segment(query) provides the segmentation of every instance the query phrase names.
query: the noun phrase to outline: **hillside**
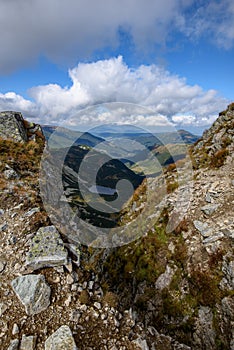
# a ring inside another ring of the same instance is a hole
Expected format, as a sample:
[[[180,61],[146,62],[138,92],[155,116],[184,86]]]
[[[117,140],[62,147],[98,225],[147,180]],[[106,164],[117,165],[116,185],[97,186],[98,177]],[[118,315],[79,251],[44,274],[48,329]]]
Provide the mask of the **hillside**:
[[[70,233],[61,225],[55,228],[44,208],[39,187],[40,162],[45,142],[37,126],[31,126],[20,118],[20,128],[13,112],[1,119],[0,166],[0,348],[10,350],[73,350],[77,349],[134,350],[234,350],[234,302],[233,298],[234,276],[234,257],[233,253],[234,225],[233,215],[234,205],[234,111],[232,103],[226,111],[222,112],[215,122],[191,148],[188,158],[168,166],[159,177],[150,179],[136,190],[123,218],[128,224],[139,215],[138,204],[144,208],[144,185],[148,186],[149,213],[139,229],[144,231],[142,236],[128,245],[103,249],[76,244],[70,234],[74,228],[71,221]],[[9,119],[17,133],[18,140],[10,137]],[[68,166],[73,166],[72,153],[68,159]],[[51,196],[57,196],[55,188]],[[76,175],[70,170],[71,177]],[[123,167],[122,172],[128,171]]]

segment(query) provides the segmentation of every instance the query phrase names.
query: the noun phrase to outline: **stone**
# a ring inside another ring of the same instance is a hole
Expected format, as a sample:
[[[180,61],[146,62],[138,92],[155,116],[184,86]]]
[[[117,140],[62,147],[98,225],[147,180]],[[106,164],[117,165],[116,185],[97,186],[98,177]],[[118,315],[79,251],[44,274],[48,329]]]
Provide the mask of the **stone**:
[[[224,276],[222,280],[221,281],[221,287],[224,289],[233,290],[234,288],[234,260],[228,261],[228,258],[225,257],[223,263],[222,267],[222,271]]]
[[[69,327],[65,325],[63,325],[46,340],[45,345],[45,350],[78,350],[75,343],[72,333]]]
[[[40,208],[36,207],[34,208],[33,208],[27,212],[26,212],[24,216],[26,217],[30,217],[35,214],[35,213],[40,212]]]
[[[208,237],[203,240],[203,244],[207,244],[215,242],[223,238],[224,236],[224,234],[220,232],[218,233],[213,236]]]
[[[6,262],[5,261],[1,261],[0,259],[0,272],[1,274],[4,270],[6,265]]]
[[[12,335],[15,335],[19,333],[19,328],[17,324],[15,322],[12,329]]]
[[[148,344],[147,344],[146,340],[139,337],[140,338],[138,338],[132,342],[134,343],[132,344],[138,345],[136,346],[140,348],[138,349],[145,350],[149,350]]]
[[[172,268],[168,265],[167,264],[165,272],[159,276],[155,284],[155,288],[159,290],[162,290],[170,285],[172,279],[176,270],[175,268]]]
[[[19,344],[19,340],[17,339],[13,340],[11,340],[10,344],[7,350],[18,350]]]
[[[205,198],[206,202],[211,203],[212,199],[210,194],[211,193],[207,192]]]
[[[0,225],[0,232],[1,232],[5,231],[8,227],[7,223],[4,223]]]
[[[11,168],[12,169],[8,169],[3,172],[5,179],[10,180],[18,179],[20,177],[18,173],[13,169]]]
[[[7,309],[7,305],[3,304],[5,303],[0,303],[0,318],[2,316]]]
[[[209,216],[210,215],[211,215],[216,211],[219,206],[219,204],[210,204],[203,206],[201,209],[205,214]]]
[[[34,315],[39,313],[47,309],[50,304],[50,297],[51,291],[49,285],[47,284],[43,275],[26,275],[24,276],[20,276],[13,280],[11,284],[14,291],[21,302],[24,305],[27,315]]]
[[[101,304],[99,302],[95,302],[94,305],[94,307],[98,309],[99,311],[101,308]]]
[[[30,245],[29,251],[26,257],[26,266],[31,268],[34,270],[39,269],[45,267],[52,267],[64,265],[68,263],[67,259],[68,255],[67,250],[66,250],[58,232],[55,226],[49,226],[45,227],[41,227],[37,232],[35,236],[34,236]]]
[[[213,327],[213,315],[212,310],[208,307],[201,306],[199,310],[198,311],[198,318],[196,322],[195,329],[194,338],[196,346],[195,348],[211,350],[216,348],[215,341],[216,334],[215,331]]]
[[[29,336],[23,335],[20,345],[20,350],[33,350],[35,349],[36,337],[34,336]]]
[[[207,237],[211,236],[212,234],[212,230],[208,225],[207,223],[204,223],[198,220],[194,220],[193,223],[195,227],[202,235],[202,236]]]
[[[20,112],[6,111],[0,113],[0,136],[1,138],[23,143],[28,141],[27,132],[27,131],[24,124],[24,120],[22,115]]]
[[[4,215],[4,210],[2,209],[0,209],[0,217]]]

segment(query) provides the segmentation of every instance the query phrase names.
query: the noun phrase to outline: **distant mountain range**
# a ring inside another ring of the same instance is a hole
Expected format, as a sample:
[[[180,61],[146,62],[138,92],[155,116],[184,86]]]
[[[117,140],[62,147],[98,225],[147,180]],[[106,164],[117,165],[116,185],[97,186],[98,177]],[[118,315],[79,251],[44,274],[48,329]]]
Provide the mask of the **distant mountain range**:
[[[56,129],[56,138],[50,139],[50,147],[53,148],[69,147],[74,139],[75,140],[73,145],[84,145],[89,147],[93,147],[105,140],[109,141],[119,139],[128,139],[133,140],[145,146],[150,149],[160,145],[175,144],[179,144],[183,143],[188,144],[192,144],[197,141],[199,137],[185,130],[179,130],[176,132],[150,133],[143,132],[139,129],[134,127],[126,126],[112,126],[105,125],[99,128],[93,129],[93,133],[76,131],[61,127],[57,127],[44,125],[42,128],[45,136],[48,141]]]
[[[67,128],[59,127],[54,126],[42,125],[42,129],[45,136],[48,141],[50,139],[50,147],[53,148],[63,148],[71,146],[71,142],[73,143],[74,140],[74,146],[80,145],[84,145],[89,147],[93,147],[104,140],[101,138],[93,135],[87,132],[84,132],[74,131]],[[49,139],[52,135],[56,130],[56,137]]]

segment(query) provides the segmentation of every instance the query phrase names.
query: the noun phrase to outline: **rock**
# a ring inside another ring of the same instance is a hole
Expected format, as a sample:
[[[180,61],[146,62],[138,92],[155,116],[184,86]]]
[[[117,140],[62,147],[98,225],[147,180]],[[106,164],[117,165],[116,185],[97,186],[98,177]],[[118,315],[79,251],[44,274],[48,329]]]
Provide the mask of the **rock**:
[[[4,210],[2,209],[0,209],[0,217],[4,215]]]
[[[29,251],[26,258],[26,266],[31,268],[35,270],[44,267],[51,267],[65,265],[68,263],[67,258],[68,254],[66,250],[58,232],[55,226],[48,226],[46,227],[42,227],[38,230],[36,234],[32,240]]]
[[[0,259],[0,272],[1,274],[4,270],[6,265],[6,262],[5,261],[1,261]]]
[[[69,276],[68,274],[66,280],[67,284],[69,284],[70,285],[74,283],[74,281],[73,277],[69,274]]]
[[[233,325],[234,317],[234,301],[233,297],[229,296],[222,299],[221,308],[222,308],[223,318],[222,320],[224,323],[228,332],[230,343],[230,350],[233,350],[234,348],[234,329]]]
[[[12,281],[11,285],[17,296],[25,308],[27,315],[32,315],[37,314],[47,309],[50,304],[50,295],[51,291],[50,288],[46,282],[44,275],[26,275],[18,277]]]
[[[3,172],[5,179],[10,180],[18,179],[20,177],[19,175],[14,169],[10,168],[11,169],[8,169]]]
[[[215,242],[218,240],[222,239],[224,236],[225,235],[221,232],[218,233],[213,236],[208,237],[203,240],[203,244],[207,244]]]
[[[0,225],[0,232],[1,232],[5,231],[8,227],[7,223],[4,223]]]
[[[98,309],[99,311],[101,308],[101,304],[99,302],[95,302],[94,305],[94,307]]]
[[[0,303],[0,318],[2,316],[7,309],[7,305],[6,305],[2,303]]]
[[[12,329],[12,335],[15,335],[19,333],[19,328],[17,324],[15,322]]]
[[[171,268],[168,264],[166,267],[166,271],[158,277],[158,278],[155,284],[155,288],[159,290],[162,290],[170,285],[171,281],[176,270],[176,268]]]
[[[26,217],[30,217],[35,214],[35,213],[40,212],[40,208],[36,207],[34,208],[33,208],[27,212],[26,212],[24,216]]]
[[[216,334],[213,327],[213,314],[210,308],[209,307],[205,307],[201,306],[198,312],[198,318],[196,322],[196,329],[194,335],[194,340],[197,347],[195,348],[210,350],[216,349],[215,340]]]
[[[207,192],[205,198],[206,202],[211,203],[212,199],[210,194],[211,193]]]
[[[27,132],[24,124],[24,120],[22,114],[18,112],[8,111],[4,112],[0,112],[0,137],[4,139],[8,139],[17,142],[22,142],[20,143],[26,142],[28,141]]]
[[[69,327],[65,325],[63,325],[45,341],[45,350],[78,350],[75,343],[72,333]]]
[[[203,206],[201,209],[205,214],[209,216],[210,215],[212,215],[219,206],[219,204],[210,204]]]
[[[69,243],[65,243],[65,246],[74,257],[75,257],[76,261],[76,265],[79,266],[80,266],[80,250],[78,246],[74,244]]]
[[[10,344],[7,350],[18,350],[19,344],[19,340],[17,339],[13,340],[11,340]]]
[[[23,335],[20,345],[20,350],[33,350],[35,349],[36,337],[34,336],[27,336]]]
[[[221,287],[224,289],[233,290],[234,288],[234,260],[230,261],[229,262],[227,257],[224,257],[224,263],[223,261],[222,271],[224,275],[223,279],[221,281]]]
[[[200,221],[196,220],[194,220],[193,223],[195,227],[202,235],[202,236],[207,237],[211,236],[212,234],[212,230],[208,225],[207,223],[204,223]]]
[[[143,339],[139,337],[138,339],[137,337],[137,339],[133,341],[133,344],[137,345],[141,350],[149,350],[148,344],[147,344],[146,340]]]
[[[234,240],[234,230],[230,230],[226,228],[222,229],[222,231],[226,237],[230,238],[230,239]]]

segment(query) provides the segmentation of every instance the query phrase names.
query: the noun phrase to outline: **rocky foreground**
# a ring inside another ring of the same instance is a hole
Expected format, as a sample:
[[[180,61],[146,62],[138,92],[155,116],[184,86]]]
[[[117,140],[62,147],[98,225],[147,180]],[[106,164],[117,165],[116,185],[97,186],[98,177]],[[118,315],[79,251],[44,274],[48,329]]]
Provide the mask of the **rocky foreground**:
[[[14,113],[0,115],[0,170],[1,174],[0,183],[0,348],[10,350],[68,350],[83,349],[188,350],[225,350],[234,349],[234,302],[233,298],[234,276],[233,242],[234,238],[234,106],[230,105],[226,111],[222,112],[215,123],[190,150],[190,159],[193,165],[193,178],[189,179],[191,186],[190,204],[179,226],[168,232],[168,220],[172,215],[179,191],[183,185],[177,185],[177,166],[170,166],[165,172],[168,192],[163,200],[162,214],[155,226],[140,239],[126,246],[113,249],[93,249],[75,245],[50,222],[40,198],[38,180],[40,161],[44,140],[39,126],[27,123],[20,115],[16,117]],[[161,178],[150,184],[152,191],[160,187]],[[189,163],[185,161],[183,165],[185,179]]]

